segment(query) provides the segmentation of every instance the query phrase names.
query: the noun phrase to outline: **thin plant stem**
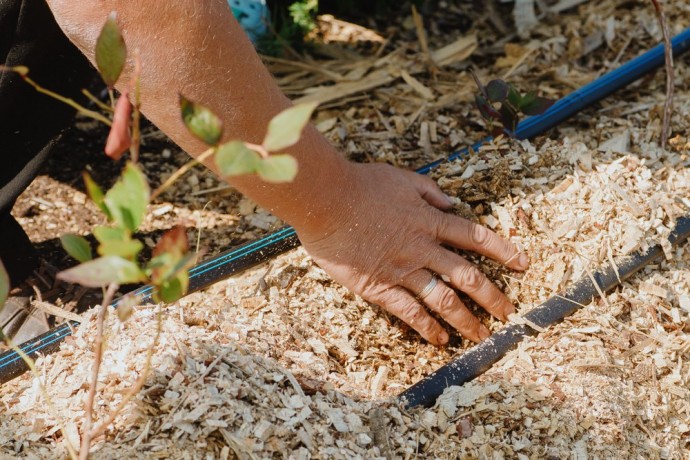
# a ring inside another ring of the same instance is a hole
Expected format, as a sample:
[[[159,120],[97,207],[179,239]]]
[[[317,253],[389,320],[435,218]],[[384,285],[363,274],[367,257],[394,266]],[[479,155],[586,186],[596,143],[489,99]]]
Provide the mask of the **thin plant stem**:
[[[664,45],[665,64],[666,74],[666,99],[664,105],[661,139],[661,147],[665,149],[667,144],[670,132],[670,125],[673,112],[674,86],[674,72],[673,53],[668,24],[662,7],[659,0],[652,0],[663,35]]]
[[[95,104],[101,109],[108,112],[113,112],[113,108],[99,100],[96,96],[86,89],[82,89],[82,94],[84,94],[91,102]]]
[[[135,383],[127,392],[118,406],[110,414],[107,419],[94,428],[91,432],[91,439],[94,439],[104,432],[110,424],[112,424],[117,416],[131,400],[143,387],[150,373],[151,369],[153,355],[158,347],[162,330],[162,306],[158,306],[156,335],[152,344],[148,349],[144,368],[140,377]]]
[[[68,105],[74,108],[83,115],[90,117],[111,127],[112,123],[110,120],[99,113],[86,108],[69,98],[67,98],[47,89],[43,88],[28,77],[23,77],[24,81],[25,81],[36,89],[40,93],[44,94]]]
[[[140,152],[141,132],[140,122],[141,118],[140,107],[141,107],[140,88],[141,60],[138,48],[135,52],[135,66],[132,78],[134,90],[133,89],[134,97],[132,123],[132,144],[130,148],[130,152],[131,158],[134,163],[138,162]]]
[[[115,97],[114,95],[114,91],[112,87],[109,87],[108,89],[108,93],[111,106],[111,109],[114,110],[116,103]]]
[[[44,94],[57,100],[73,108],[82,114],[105,124],[111,127],[112,121],[97,112],[90,110],[71,99],[44,88],[34,81],[24,73],[19,72],[14,68],[0,65],[0,71],[9,71],[16,72],[23,80],[34,88],[38,92]]]
[[[104,351],[104,324],[108,308],[118,288],[117,284],[111,283],[106,290],[97,319],[97,334],[95,340],[94,358],[90,386],[85,407],[85,417],[82,442],[80,447],[79,460],[85,460],[88,458],[91,444],[93,437],[91,436],[93,420],[93,405],[96,393],[100,368]]]
[[[266,159],[270,156],[268,151],[263,145],[253,144],[248,142],[244,142],[245,146],[246,147],[251,150],[259,154],[262,158]]]
[[[153,192],[150,199],[152,201],[158,197],[177,180],[195,166],[201,163],[212,156],[218,148],[214,146],[204,152],[196,158],[188,162],[176,171],[161,185],[156,189]]]

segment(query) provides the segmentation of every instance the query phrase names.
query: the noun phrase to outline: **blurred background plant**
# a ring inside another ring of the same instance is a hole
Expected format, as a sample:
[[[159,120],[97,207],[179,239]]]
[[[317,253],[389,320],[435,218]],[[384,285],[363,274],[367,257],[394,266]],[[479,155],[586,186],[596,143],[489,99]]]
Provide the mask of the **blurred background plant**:
[[[318,27],[317,16],[331,14],[338,18],[366,26],[374,17],[387,14],[393,11],[398,11],[402,8],[409,11],[410,5],[414,5],[421,9],[437,2],[426,0],[415,0],[403,2],[390,0],[373,1],[357,0],[344,0],[339,1],[331,0],[251,0],[247,1],[229,0],[231,6],[236,3],[260,3],[265,6],[268,13],[264,16],[268,21],[265,34],[254,41],[261,52],[273,56],[282,56],[288,47],[299,51],[308,46],[308,42],[305,38]],[[240,18],[236,12],[235,17]]]

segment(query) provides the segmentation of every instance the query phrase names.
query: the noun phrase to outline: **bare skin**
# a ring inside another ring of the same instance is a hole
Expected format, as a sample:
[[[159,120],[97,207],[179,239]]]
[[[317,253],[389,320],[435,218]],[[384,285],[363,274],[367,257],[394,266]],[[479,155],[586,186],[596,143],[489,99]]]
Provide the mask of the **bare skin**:
[[[307,128],[301,141],[288,151],[298,159],[300,169],[294,183],[273,185],[248,176],[227,179],[231,185],[294,227],[307,251],[336,281],[402,319],[433,344],[442,345],[448,342],[448,334],[426,309],[436,311],[465,337],[478,342],[490,334],[467,309],[452,288],[465,292],[501,321],[514,311],[512,304],[477,268],[458,255],[444,248],[442,244],[483,254],[516,270],[526,270],[530,260],[512,244],[485,228],[443,212],[451,207],[448,199],[431,179],[385,165],[361,165],[348,162],[312,127]],[[206,147],[188,133],[179,116],[178,93],[209,107],[225,121],[225,140],[238,138],[260,144],[270,118],[291,105],[270,76],[234,18],[225,0],[149,0],[140,3],[129,0],[48,0],[53,13],[68,37],[92,60],[96,37],[109,12],[116,11],[129,49],[140,49],[142,66],[141,83],[143,113],[188,153],[197,157]],[[433,273],[448,276],[450,286],[440,281],[422,301],[414,296],[428,285]],[[129,81],[128,70],[121,81]]]

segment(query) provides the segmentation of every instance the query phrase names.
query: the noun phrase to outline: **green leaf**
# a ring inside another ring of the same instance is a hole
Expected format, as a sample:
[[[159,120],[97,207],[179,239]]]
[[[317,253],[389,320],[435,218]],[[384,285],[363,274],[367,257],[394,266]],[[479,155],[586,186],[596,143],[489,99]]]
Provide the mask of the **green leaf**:
[[[130,162],[126,166],[122,175],[118,181],[106,194],[104,200],[105,204],[112,214],[112,219],[117,225],[130,231],[135,232],[143,220],[149,200],[150,190],[146,178],[137,165]]]
[[[147,281],[146,277],[137,265],[133,262],[117,256],[107,256],[95,259],[72,268],[58,273],[57,277],[62,280],[71,283],[76,283],[88,287],[102,287],[111,283],[122,284],[138,283]]]
[[[123,228],[117,227],[98,226],[93,229],[93,233],[97,240],[101,243],[112,241],[120,241],[124,240],[128,238],[130,234],[128,230]]]
[[[301,135],[318,103],[306,103],[294,106],[283,111],[274,117],[269,123],[267,133],[263,143],[264,148],[270,152],[275,152],[289,147],[297,143]]]
[[[224,176],[231,176],[255,173],[261,160],[259,154],[247,148],[243,142],[239,141],[233,141],[221,145],[215,155],[215,161],[221,175]]]
[[[257,171],[260,177],[267,182],[278,183],[291,182],[296,177],[298,170],[298,164],[294,157],[286,154],[279,155],[273,155],[262,160],[258,166]]]
[[[519,110],[521,104],[522,98],[518,91],[517,91],[513,85],[509,85],[509,89],[507,98],[507,102],[511,105],[514,110],[515,111]],[[504,104],[506,103],[504,100]]]
[[[539,97],[534,93],[528,93],[522,100],[520,108],[523,113],[530,116],[542,114],[543,113],[554,104],[555,101],[547,98]]]
[[[535,92],[531,91],[521,97],[520,106],[517,108],[521,109],[525,106],[527,106],[531,104],[536,100],[537,96]]]
[[[95,53],[96,65],[104,81],[109,87],[113,87],[119,78],[124,67],[127,55],[127,51],[125,43],[117,22],[115,13],[113,11],[106,21],[101,31],[96,43]]]
[[[221,120],[209,109],[186,98],[180,93],[179,98],[182,118],[185,125],[190,132],[209,146],[214,146],[220,141],[223,131],[223,125]]]
[[[139,253],[143,248],[143,243],[137,240],[131,239],[127,239],[125,240],[113,240],[104,242],[99,245],[98,250],[99,255],[104,256],[118,256],[130,260],[134,260]]]
[[[171,303],[176,301],[185,295],[188,289],[189,279],[187,272],[185,271],[172,278],[166,280],[158,286],[154,293],[153,298],[155,302],[162,302]]]
[[[492,80],[487,84],[486,89],[487,94],[488,98],[491,102],[503,102],[506,98],[508,94],[509,90],[509,86],[502,80]]]
[[[91,246],[85,238],[75,234],[64,234],[60,237],[61,245],[69,255],[81,263],[89,261],[93,258]]]
[[[86,189],[88,195],[91,199],[101,210],[106,216],[108,220],[112,220],[112,215],[109,210],[104,201],[104,192],[100,187],[87,172],[83,172],[83,177]]]
[[[7,299],[9,295],[10,287],[10,283],[9,276],[1,260],[0,261],[0,310],[1,312]]]
[[[96,226],[93,231],[94,235],[99,242],[98,252],[100,256],[112,255],[119,256],[133,261],[143,248],[143,244],[140,241],[132,239],[130,231],[124,228],[116,227]]]

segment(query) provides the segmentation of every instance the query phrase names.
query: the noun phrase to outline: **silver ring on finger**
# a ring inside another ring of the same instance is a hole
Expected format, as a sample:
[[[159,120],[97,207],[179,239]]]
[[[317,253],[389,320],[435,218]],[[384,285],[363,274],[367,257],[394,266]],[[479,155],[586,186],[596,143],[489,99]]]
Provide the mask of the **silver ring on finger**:
[[[432,274],[432,277],[428,284],[419,292],[416,296],[418,300],[422,300],[430,294],[436,286],[438,282],[438,277],[434,274]]]

